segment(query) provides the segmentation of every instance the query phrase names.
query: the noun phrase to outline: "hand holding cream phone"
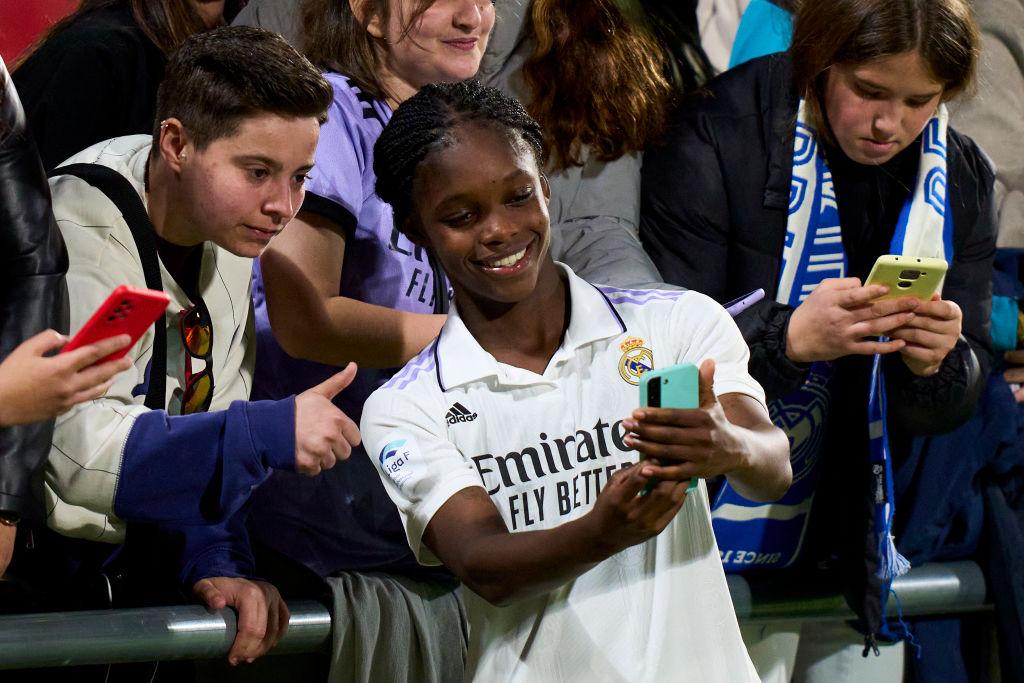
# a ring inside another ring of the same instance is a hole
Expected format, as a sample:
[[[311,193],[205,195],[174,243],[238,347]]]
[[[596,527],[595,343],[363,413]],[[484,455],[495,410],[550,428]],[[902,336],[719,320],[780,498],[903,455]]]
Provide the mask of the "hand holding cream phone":
[[[867,279],[865,286],[876,284],[888,285],[890,291],[878,299],[890,299],[910,296],[926,301],[931,299],[934,294],[940,293],[947,267],[946,261],[942,259],[895,255],[883,255],[878,257]]]
[[[699,407],[699,375],[697,366],[689,363],[684,363],[658,370],[652,370],[645,373],[640,377],[639,383],[641,407],[657,407],[687,409],[695,409]],[[651,479],[640,494],[649,493],[656,483],[657,479]],[[690,481],[687,492],[694,490],[698,484],[698,480],[695,476]]]

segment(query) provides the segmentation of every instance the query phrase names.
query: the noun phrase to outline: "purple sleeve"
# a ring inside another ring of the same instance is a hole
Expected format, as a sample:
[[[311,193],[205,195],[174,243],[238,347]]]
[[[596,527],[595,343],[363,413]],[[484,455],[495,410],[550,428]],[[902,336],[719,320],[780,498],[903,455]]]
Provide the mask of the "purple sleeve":
[[[372,165],[371,149],[366,148],[369,143],[360,133],[359,122],[363,120],[360,106],[346,83],[339,75],[329,75],[334,91],[334,99],[328,111],[328,120],[321,126],[314,167],[306,186],[308,192],[335,204],[356,218],[361,210],[365,193],[364,180],[364,171]]]
[[[210,524],[232,516],[241,508],[254,488],[267,477],[271,468],[290,470],[294,468],[294,397],[276,401],[234,401],[226,411],[169,417],[164,411],[150,411],[138,417],[129,435],[123,452],[122,465],[114,500],[115,515],[128,522],[157,522],[179,524]]]

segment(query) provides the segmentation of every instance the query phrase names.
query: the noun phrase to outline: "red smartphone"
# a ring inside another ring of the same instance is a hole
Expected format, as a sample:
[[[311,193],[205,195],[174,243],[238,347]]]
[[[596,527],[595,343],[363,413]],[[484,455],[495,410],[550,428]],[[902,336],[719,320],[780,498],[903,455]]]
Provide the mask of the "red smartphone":
[[[131,343],[124,348],[96,362],[103,363],[124,356],[145,332],[165,311],[170,301],[169,297],[165,292],[143,288],[137,288],[123,285],[116,288],[70,341],[64,346],[61,352],[67,352],[119,334],[128,334],[131,338]]]

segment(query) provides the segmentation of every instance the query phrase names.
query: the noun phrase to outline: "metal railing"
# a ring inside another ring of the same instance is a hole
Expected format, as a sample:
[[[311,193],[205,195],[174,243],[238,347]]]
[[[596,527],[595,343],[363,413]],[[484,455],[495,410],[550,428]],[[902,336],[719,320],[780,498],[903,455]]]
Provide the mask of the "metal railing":
[[[138,661],[217,658],[226,655],[235,636],[237,618],[231,609],[211,613],[199,606],[166,607],[0,616],[0,669],[12,669]],[[767,574],[745,578],[734,574],[728,577],[729,590],[740,621],[785,620],[842,620],[854,617],[833,585],[802,582],[798,588]],[[980,568],[971,561],[924,565],[893,582],[905,616],[968,612],[989,609],[985,602],[985,582]],[[332,633],[331,616],[325,606],[315,601],[301,601],[290,604],[289,630],[273,652],[278,653],[312,652],[327,647]]]

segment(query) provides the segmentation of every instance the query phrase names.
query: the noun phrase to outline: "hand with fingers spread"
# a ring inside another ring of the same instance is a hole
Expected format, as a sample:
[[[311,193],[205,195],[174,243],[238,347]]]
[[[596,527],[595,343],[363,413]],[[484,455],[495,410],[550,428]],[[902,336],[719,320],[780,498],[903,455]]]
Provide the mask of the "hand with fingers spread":
[[[585,518],[591,529],[595,546],[601,548],[601,554],[607,556],[643,542],[657,535],[666,528],[685,502],[687,485],[685,481],[664,480],[657,483],[647,495],[639,495],[651,476],[642,472],[642,463],[619,470],[613,475],[597,497],[593,508]]]
[[[881,342],[870,338],[886,334],[911,322],[922,302],[912,297],[878,300],[889,291],[886,285],[861,286],[859,278],[824,279],[815,289],[791,314],[786,339],[786,354],[792,361],[809,362],[834,359],[851,354],[865,355],[884,354],[902,350],[906,343],[902,338]]]
[[[904,362],[913,373],[919,376],[928,376],[938,372],[944,359],[955,346],[962,330],[962,312],[959,306],[952,301],[940,299],[937,293],[928,301],[922,301],[916,309],[914,318],[888,333],[891,338],[903,341],[905,345],[900,351]]]
[[[46,330],[23,342],[8,355],[0,365],[0,426],[22,424],[49,419],[69,410],[74,405],[100,397],[107,391],[117,374],[131,367],[131,358],[125,357],[96,365],[97,361],[127,346],[131,341],[129,335],[117,335],[63,354],[49,356],[45,355],[66,345],[68,339],[53,330]]]
[[[640,463],[642,475],[666,481],[685,482],[694,477],[706,478],[725,474],[742,495],[753,500],[774,500],[781,496],[791,484],[792,474],[789,459],[789,443],[784,433],[772,424],[760,402],[744,394],[730,393],[718,398],[714,391],[715,361],[707,358],[701,365],[699,371],[699,405],[697,409],[646,408],[636,409],[630,419],[623,420],[623,428],[629,431],[624,442],[647,458]]]
[[[229,664],[236,665],[244,661],[250,663],[273,648],[287,631],[290,613],[287,606],[274,586],[266,582],[236,577],[214,577],[200,580],[193,587],[193,593],[211,610],[218,610],[229,606],[234,608],[237,614],[237,634],[228,656]]]
[[[353,447],[361,443],[357,425],[332,402],[335,396],[349,385],[356,375],[357,366],[350,362],[345,369],[316,386],[298,395],[295,402],[295,451],[296,471],[311,476],[319,475],[321,471],[332,468],[338,460],[348,459]]]
[[[1024,403],[1024,350],[1014,350],[1005,352],[1004,359],[1008,366],[1003,375],[1005,381],[1009,384],[1017,403]]]

